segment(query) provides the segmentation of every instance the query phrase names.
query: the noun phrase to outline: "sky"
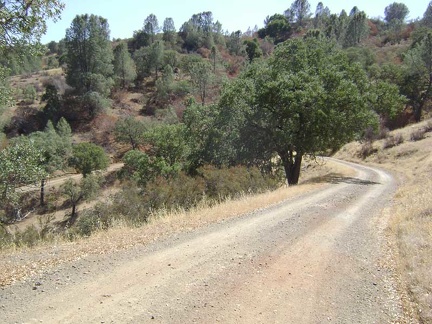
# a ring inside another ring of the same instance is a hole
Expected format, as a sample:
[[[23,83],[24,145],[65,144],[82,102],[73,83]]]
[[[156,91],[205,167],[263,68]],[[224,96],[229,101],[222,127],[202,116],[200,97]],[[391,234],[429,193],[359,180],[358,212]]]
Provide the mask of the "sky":
[[[63,38],[67,29],[76,15],[87,14],[94,14],[108,19],[111,32],[111,38],[132,38],[133,32],[142,28],[145,18],[151,14],[155,14],[158,19],[160,26],[166,18],[173,18],[177,30],[194,14],[210,10],[213,14],[214,21],[219,21],[222,25],[223,30],[231,32],[239,30],[245,32],[250,26],[251,30],[256,24],[259,28],[263,27],[263,22],[266,16],[278,13],[282,13],[289,8],[294,0],[178,0],[155,0],[151,1],[141,0],[63,0],[66,6],[61,16],[61,20],[56,22],[48,21],[48,32],[43,37],[41,42],[45,44],[53,40],[58,41]],[[339,14],[343,8],[348,12],[355,6],[364,11],[371,18],[384,17],[384,8],[395,1],[389,0],[356,0],[352,1],[344,0],[323,0],[323,5],[329,7],[331,13]],[[408,20],[423,17],[430,0],[396,1],[406,4],[410,11]],[[309,0],[313,13],[319,1]]]

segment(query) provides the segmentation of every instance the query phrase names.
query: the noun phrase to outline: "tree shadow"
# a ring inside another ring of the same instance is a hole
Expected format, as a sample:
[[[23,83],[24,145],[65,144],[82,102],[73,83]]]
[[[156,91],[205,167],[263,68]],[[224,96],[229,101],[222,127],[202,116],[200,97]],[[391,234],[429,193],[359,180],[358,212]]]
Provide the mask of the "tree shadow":
[[[360,179],[351,177],[343,176],[342,174],[336,173],[330,173],[324,176],[316,177],[307,180],[303,183],[325,183],[338,184],[343,183],[369,186],[370,185],[375,185],[380,184],[379,182],[375,182],[373,181]]]

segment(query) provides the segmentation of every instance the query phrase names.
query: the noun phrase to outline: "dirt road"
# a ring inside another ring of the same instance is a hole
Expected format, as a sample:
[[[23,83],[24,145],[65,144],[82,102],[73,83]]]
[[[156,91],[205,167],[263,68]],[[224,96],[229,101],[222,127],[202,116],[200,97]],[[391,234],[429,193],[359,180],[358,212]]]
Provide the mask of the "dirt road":
[[[0,323],[272,323],[389,323],[401,320],[402,310],[392,275],[391,258],[388,254],[383,232],[387,218],[385,207],[391,200],[396,184],[390,175],[375,169],[348,164],[357,170],[357,176],[352,178],[329,178],[330,183],[318,190],[290,199],[283,203],[239,218],[205,227],[193,232],[175,235],[147,246],[141,246],[101,256],[89,256],[78,261],[64,264],[42,275],[0,289]]]

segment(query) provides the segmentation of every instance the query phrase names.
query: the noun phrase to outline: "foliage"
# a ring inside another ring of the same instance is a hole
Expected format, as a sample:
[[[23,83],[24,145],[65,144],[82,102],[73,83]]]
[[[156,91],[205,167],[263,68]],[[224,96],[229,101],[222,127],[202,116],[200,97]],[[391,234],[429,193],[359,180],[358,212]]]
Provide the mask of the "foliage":
[[[428,6],[423,16],[423,18],[421,22],[422,24],[423,25],[427,27],[432,28],[432,1],[430,2],[429,2]]]
[[[159,33],[160,29],[157,17],[153,14],[150,14],[144,21],[143,32],[150,36],[149,37],[150,41],[150,45],[154,43],[156,39],[156,34]]]
[[[195,51],[201,47],[205,47],[209,49],[214,45],[214,40],[220,38],[222,30],[219,22],[213,23],[213,16],[212,12],[203,12],[201,13],[195,14],[186,22],[181,26],[179,33],[180,38],[183,42],[183,47],[188,51]]]
[[[164,46],[162,41],[156,41],[151,45],[147,47],[143,47],[136,51],[133,56],[136,66],[137,75],[138,79],[143,80],[146,76],[150,75],[152,70],[154,71],[155,75],[155,79],[157,79],[159,70],[163,62],[164,56]]]
[[[125,89],[136,77],[136,70],[135,65],[128,51],[126,43],[122,42],[114,48],[114,71],[115,81],[118,87]]]
[[[75,88],[80,96],[90,92],[96,92],[105,97],[109,95],[113,83],[112,79],[113,71],[113,54],[110,39],[110,34],[108,22],[106,19],[98,16],[85,14],[76,16],[67,30],[65,39],[67,50],[67,57],[66,80],[69,85]]]
[[[279,14],[274,15],[266,18],[265,23],[265,27],[259,30],[258,31],[258,36],[263,39],[268,36],[274,39],[274,43],[277,44],[284,41],[288,39],[292,33],[291,26],[287,18],[283,15]]]
[[[37,94],[36,90],[34,86],[30,84],[23,88],[23,95],[26,102],[26,103],[31,104],[36,100]]]
[[[213,81],[213,77],[211,65],[208,61],[200,61],[193,64],[190,71],[191,77],[191,81],[198,93],[199,93],[202,105],[205,105],[205,101],[207,97],[207,92],[209,87]]]
[[[402,92],[408,99],[410,104],[414,110],[414,117],[417,122],[421,120],[422,113],[427,101],[432,97],[432,78],[430,77],[432,74],[432,33],[428,33],[424,39],[416,46],[407,52],[404,57],[404,63],[406,68],[402,88]]]
[[[409,9],[408,8],[404,3],[400,3],[394,2],[386,7],[384,11],[385,15],[384,20],[388,23],[395,19],[403,22],[406,18],[409,13]]]
[[[110,99],[105,98],[105,97],[98,92],[93,91],[89,91],[91,92],[88,92],[80,98],[81,103],[83,107],[88,112],[91,117],[95,117],[98,114],[103,112],[108,108],[110,107],[111,103]]]
[[[8,215],[11,219],[19,217],[19,208],[18,204],[20,196],[20,187],[26,185],[35,184],[47,175],[46,174],[42,166],[44,162],[44,158],[42,154],[31,140],[23,140],[13,145],[8,147],[0,151],[0,202],[3,208],[11,207],[13,210],[13,215]]]
[[[59,112],[61,108],[61,102],[58,93],[57,89],[54,85],[50,84],[48,84],[45,88],[45,92],[42,96],[41,100],[46,103],[45,107],[43,109],[43,113],[47,121],[50,120],[55,122],[58,120]]]
[[[120,142],[130,144],[133,150],[138,149],[139,145],[143,143],[143,135],[147,128],[146,124],[138,120],[133,117],[129,116],[129,117],[119,119],[116,123],[114,133],[115,131],[116,140]]]
[[[233,146],[240,150],[247,152],[246,156],[271,159],[273,152],[278,154],[284,167],[288,184],[297,184],[299,175],[301,162],[303,154],[315,154],[330,148],[334,149],[353,138],[371,124],[376,124],[377,120],[372,109],[373,95],[370,100],[365,100],[371,90],[365,73],[356,65],[349,65],[345,55],[337,49],[333,43],[324,39],[308,38],[304,40],[297,39],[288,41],[278,46],[268,62],[254,64],[238,79],[224,87],[219,105],[221,122],[226,124],[230,119],[229,126],[232,130],[229,135],[216,140],[225,142],[234,141]]]
[[[343,45],[345,48],[358,45],[368,34],[369,30],[367,23],[367,18],[365,12],[361,11],[352,10],[345,33],[344,38]]]
[[[166,18],[164,21],[162,31],[163,29],[163,40],[173,48],[176,43],[177,39],[176,29],[172,18]]]
[[[252,40],[244,40],[245,50],[246,51],[250,64],[254,59],[259,58],[262,56],[262,52],[256,39]]]
[[[90,174],[82,179],[79,184],[75,182],[71,179],[68,179],[61,187],[61,191],[68,201],[72,207],[70,219],[70,223],[74,222],[77,216],[76,208],[79,202],[91,199],[95,197],[98,192],[100,188],[100,184],[101,180],[99,177]]]
[[[144,139],[147,144],[151,145],[151,147],[148,151],[149,155],[159,158],[161,158],[170,166],[178,168],[185,162],[189,153],[189,149],[188,144],[185,139],[185,127],[181,124],[174,124],[172,125],[162,124],[149,129],[144,135]]]
[[[311,14],[310,9],[310,5],[308,1],[306,0],[294,0],[289,9],[287,9],[284,13],[290,23],[295,23],[299,29],[305,26],[306,21],[310,18]]]
[[[153,180],[158,177],[163,177],[168,178],[174,175],[180,171],[178,164],[170,165],[161,157],[155,156],[152,157],[145,153],[137,150],[133,150],[128,152],[127,152],[123,158],[124,166],[121,172],[121,177],[125,179],[130,179],[134,181],[142,188],[144,188],[148,182]]]
[[[85,177],[89,175],[92,171],[106,169],[109,164],[109,160],[103,148],[95,144],[83,142],[73,146],[73,154],[70,159],[69,164],[73,167]]]

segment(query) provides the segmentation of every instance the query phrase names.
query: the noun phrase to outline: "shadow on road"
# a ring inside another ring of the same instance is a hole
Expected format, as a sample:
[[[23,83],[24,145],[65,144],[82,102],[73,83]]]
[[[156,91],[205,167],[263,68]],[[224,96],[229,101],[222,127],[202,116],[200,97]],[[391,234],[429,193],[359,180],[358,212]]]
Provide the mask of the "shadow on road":
[[[316,177],[306,180],[305,183],[330,183],[335,184],[344,183],[360,185],[368,185],[366,186],[380,184],[377,182],[350,177],[344,176],[338,173],[331,173],[324,176]]]

